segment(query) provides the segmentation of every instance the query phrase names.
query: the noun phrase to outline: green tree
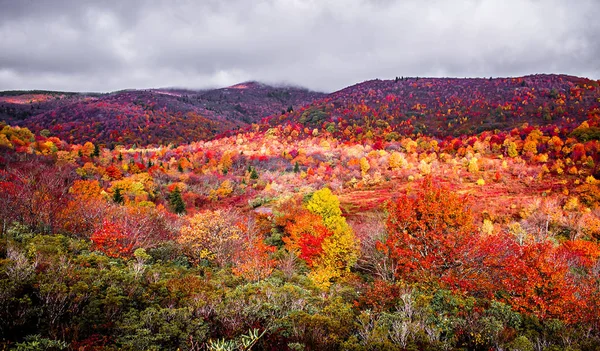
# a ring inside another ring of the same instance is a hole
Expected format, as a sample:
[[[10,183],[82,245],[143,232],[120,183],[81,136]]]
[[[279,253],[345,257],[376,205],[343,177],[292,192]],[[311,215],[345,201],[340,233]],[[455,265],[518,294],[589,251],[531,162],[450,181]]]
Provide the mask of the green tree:
[[[98,144],[94,144],[94,150],[92,154],[93,157],[98,157],[100,154],[100,149]]]
[[[121,192],[121,188],[120,187],[116,187],[113,194],[112,198],[113,202],[120,204],[123,204],[124,202],[124,198]]]
[[[169,203],[172,210],[177,214],[184,214],[186,211],[186,207],[181,196],[181,192],[177,186],[169,195]]]

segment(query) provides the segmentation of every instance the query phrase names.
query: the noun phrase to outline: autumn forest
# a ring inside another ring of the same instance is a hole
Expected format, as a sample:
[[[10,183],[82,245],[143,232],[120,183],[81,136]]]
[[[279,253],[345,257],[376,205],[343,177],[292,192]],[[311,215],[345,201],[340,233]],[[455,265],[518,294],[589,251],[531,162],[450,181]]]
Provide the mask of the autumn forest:
[[[156,89],[94,94],[47,91],[0,91],[0,167],[0,349],[5,350],[406,350],[600,350],[600,81],[564,75],[534,75],[515,78],[431,78],[409,77],[366,81],[327,95],[296,87],[248,82],[213,90]]]

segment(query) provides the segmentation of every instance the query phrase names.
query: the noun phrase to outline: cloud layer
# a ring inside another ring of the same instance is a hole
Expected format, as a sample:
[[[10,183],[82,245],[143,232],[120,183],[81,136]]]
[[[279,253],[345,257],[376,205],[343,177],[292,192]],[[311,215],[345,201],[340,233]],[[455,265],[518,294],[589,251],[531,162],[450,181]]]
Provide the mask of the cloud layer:
[[[248,80],[301,85],[315,90],[333,91],[364,80],[400,76],[450,76],[465,77],[512,76],[536,73],[564,73],[600,79],[600,24],[594,16],[600,12],[600,2],[593,0],[323,0],[164,0],[108,0],[102,1],[80,0],[47,1],[43,0],[0,0],[0,90],[17,89],[41,89],[91,91],[110,91],[122,89],[176,86],[191,88],[225,86]]]

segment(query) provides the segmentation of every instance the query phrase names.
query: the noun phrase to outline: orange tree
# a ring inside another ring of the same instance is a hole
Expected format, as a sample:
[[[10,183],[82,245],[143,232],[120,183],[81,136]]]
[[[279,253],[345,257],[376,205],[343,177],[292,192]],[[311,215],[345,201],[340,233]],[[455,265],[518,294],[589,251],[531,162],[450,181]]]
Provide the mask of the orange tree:
[[[379,249],[385,252],[396,264],[396,274],[398,278],[414,281],[432,282],[441,279],[463,266],[466,257],[477,240],[477,232],[473,220],[473,216],[464,198],[454,193],[449,189],[434,182],[431,177],[427,177],[422,182],[419,189],[413,194],[402,194],[394,201],[387,205],[388,217],[386,223],[388,237],[385,242],[379,244]]]

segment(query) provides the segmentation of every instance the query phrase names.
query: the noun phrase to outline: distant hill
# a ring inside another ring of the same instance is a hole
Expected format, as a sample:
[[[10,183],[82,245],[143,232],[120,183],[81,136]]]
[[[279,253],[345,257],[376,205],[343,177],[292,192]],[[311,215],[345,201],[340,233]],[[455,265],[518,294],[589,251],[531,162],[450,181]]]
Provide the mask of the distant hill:
[[[534,75],[525,77],[488,79],[482,78],[398,78],[394,80],[372,80],[352,86],[331,94],[291,113],[273,117],[269,122],[269,126],[284,124],[293,126],[299,130],[316,128],[329,131],[335,136],[342,139],[357,139],[375,137],[395,138],[400,135],[423,134],[439,137],[467,135],[487,130],[510,130],[525,123],[536,125],[553,125],[566,128],[573,128],[586,119],[589,112],[595,108],[600,108],[600,90],[597,81],[565,75]]]
[[[25,126],[37,133],[47,128],[47,133],[73,143],[95,142],[108,147],[117,144],[130,145],[179,144],[208,139],[249,129],[255,122],[264,129],[281,125],[289,126],[301,133],[325,131],[342,140],[383,139],[392,140],[404,135],[424,134],[440,138],[451,136],[470,135],[487,130],[510,130],[523,124],[555,126],[559,128],[573,129],[583,121],[593,109],[600,108],[600,89],[597,81],[565,75],[532,75],[518,78],[435,78],[399,77],[393,80],[373,80],[354,85],[330,94],[319,93],[296,87],[276,87],[256,82],[246,82],[224,88],[198,91],[181,89],[128,90],[105,94],[100,94],[36,91],[14,91],[0,92],[0,119],[10,124]]]
[[[269,116],[287,111],[309,103],[325,95],[301,88],[291,87],[275,87],[255,82],[246,82],[226,88],[198,91],[179,89],[128,90],[105,94],[94,94],[39,91],[18,91],[0,92],[0,119],[10,124],[25,126],[37,133],[45,129],[51,134],[73,143],[81,143],[91,141],[110,146],[116,144],[137,145],[180,143],[212,138],[223,132],[247,126]]]

